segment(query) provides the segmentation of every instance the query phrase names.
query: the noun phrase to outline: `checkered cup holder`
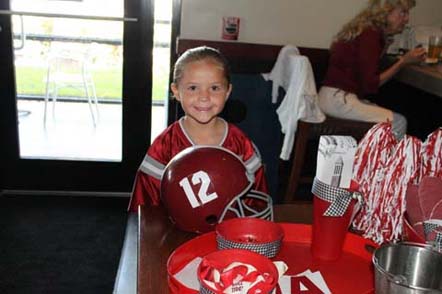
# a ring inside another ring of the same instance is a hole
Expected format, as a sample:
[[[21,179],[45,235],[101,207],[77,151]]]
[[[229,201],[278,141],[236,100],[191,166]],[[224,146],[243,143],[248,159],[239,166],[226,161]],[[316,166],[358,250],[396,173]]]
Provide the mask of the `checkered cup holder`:
[[[433,249],[437,251],[442,253],[442,219],[430,219],[423,222],[423,227],[426,240],[427,243],[432,245]]]
[[[234,218],[232,219],[228,219],[217,225],[216,230],[216,238],[218,250],[233,249],[243,249],[252,251],[260,254],[268,258],[272,258],[276,256],[280,249],[284,234],[282,229],[278,224],[268,220],[253,218]]]

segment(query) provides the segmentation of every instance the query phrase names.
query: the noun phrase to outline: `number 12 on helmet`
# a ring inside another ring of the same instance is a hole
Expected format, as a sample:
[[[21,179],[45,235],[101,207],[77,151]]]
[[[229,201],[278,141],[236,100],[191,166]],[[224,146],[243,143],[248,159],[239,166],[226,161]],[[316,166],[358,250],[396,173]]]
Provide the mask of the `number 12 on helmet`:
[[[172,221],[182,230],[201,233],[213,230],[218,223],[225,219],[236,217],[257,217],[272,220],[273,216],[272,201],[270,196],[262,192],[251,190],[254,180],[254,174],[249,172],[241,159],[235,154],[229,150],[218,146],[200,146],[188,147],[176,155],[166,167],[161,180],[161,199]]]

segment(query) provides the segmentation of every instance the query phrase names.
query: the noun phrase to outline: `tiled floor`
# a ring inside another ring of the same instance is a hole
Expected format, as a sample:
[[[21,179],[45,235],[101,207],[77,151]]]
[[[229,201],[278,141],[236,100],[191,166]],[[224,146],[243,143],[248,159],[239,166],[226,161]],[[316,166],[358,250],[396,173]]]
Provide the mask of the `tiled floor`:
[[[46,126],[43,119],[44,102],[40,101],[19,100],[18,104],[19,114],[19,125],[20,157],[25,158],[62,159],[73,160],[114,161],[120,161],[122,154],[122,104],[99,104],[99,120],[95,128],[93,123],[90,111],[87,103],[57,102],[54,116],[52,116],[52,104],[49,105]],[[165,127],[165,111],[163,106],[154,106],[152,113],[152,139]]]

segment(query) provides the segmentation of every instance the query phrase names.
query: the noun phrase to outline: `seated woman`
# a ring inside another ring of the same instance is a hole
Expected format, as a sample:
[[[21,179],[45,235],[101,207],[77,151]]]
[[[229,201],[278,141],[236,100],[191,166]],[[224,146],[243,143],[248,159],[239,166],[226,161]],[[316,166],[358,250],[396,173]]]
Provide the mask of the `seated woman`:
[[[381,122],[390,121],[395,135],[399,140],[406,133],[407,121],[405,117],[388,109],[376,105],[365,100],[367,95],[377,93],[379,87],[391,78],[405,65],[419,62],[425,59],[426,51],[422,48],[416,48],[407,52],[388,68],[381,72],[380,67],[381,58],[391,43],[393,35],[401,33],[409,19],[409,10],[415,6],[415,0],[370,0],[367,7],[342,28],[331,45],[329,66],[322,86],[319,93],[319,106],[327,115],[339,118],[371,122]]]

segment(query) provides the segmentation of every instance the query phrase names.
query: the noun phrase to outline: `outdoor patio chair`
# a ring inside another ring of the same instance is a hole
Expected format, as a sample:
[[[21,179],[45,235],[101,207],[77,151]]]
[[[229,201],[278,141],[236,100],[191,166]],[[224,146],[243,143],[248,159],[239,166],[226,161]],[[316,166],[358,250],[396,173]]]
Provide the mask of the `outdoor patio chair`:
[[[52,110],[53,116],[55,116],[55,105],[59,96],[59,90],[62,88],[77,88],[83,91],[88,103],[93,124],[95,127],[99,119],[98,103],[94,81],[90,69],[90,63],[92,56],[92,52],[93,44],[57,44],[54,42],[51,46],[48,58],[48,62],[46,80],[46,88],[44,110],[44,122],[46,125],[47,117],[47,110],[49,101],[52,96],[53,107]]]

